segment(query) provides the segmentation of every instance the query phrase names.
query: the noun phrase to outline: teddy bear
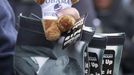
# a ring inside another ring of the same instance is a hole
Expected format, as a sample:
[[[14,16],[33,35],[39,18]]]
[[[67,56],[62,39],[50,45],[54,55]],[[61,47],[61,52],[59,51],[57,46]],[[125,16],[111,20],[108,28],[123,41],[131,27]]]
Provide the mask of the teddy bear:
[[[72,7],[72,5],[77,3],[78,2],[80,1],[78,0],[35,0],[35,2],[41,6],[42,14],[42,21],[43,27],[45,34],[46,39],[50,41],[55,41],[59,39],[62,33],[67,32],[69,30],[74,26],[76,22],[80,17],[80,15],[77,9]]]

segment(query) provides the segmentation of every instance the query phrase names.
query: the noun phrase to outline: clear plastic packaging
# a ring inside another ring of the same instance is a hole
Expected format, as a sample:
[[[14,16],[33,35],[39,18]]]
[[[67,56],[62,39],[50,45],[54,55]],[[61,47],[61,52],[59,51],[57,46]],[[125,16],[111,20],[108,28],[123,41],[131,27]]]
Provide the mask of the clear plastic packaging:
[[[102,75],[119,75],[119,70],[121,59],[123,47],[125,38],[125,34],[123,33],[110,33],[108,34],[102,34],[103,36],[107,36],[107,44],[106,49],[103,56],[103,64],[102,71]]]
[[[102,62],[104,51],[106,47],[106,39],[107,41],[106,37],[98,35],[94,35],[93,39],[91,41],[88,46],[87,51],[87,55],[88,67],[89,67],[87,71],[89,72],[87,72],[88,74],[86,75],[101,75]]]
[[[69,31],[69,34],[64,35],[58,40],[53,42],[49,41],[44,38],[43,29],[41,24],[41,20],[38,20],[33,18],[22,16],[20,16],[20,25],[19,32],[17,40],[16,48],[15,62],[14,60],[15,66],[14,64],[16,74],[20,74],[31,75],[35,74],[44,75],[44,74],[49,75],[56,75],[54,74],[63,75],[83,75],[84,73],[84,63],[83,54],[85,50],[88,45],[87,40],[82,39],[84,35],[91,34],[85,39],[91,40],[95,31],[93,29],[95,28],[90,27],[89,31],[86,31],[82,28],[85,22],[86,18],[87,17],[81,17],[81,19],[79,20],[71,31]],[[82,32],[86,32],[87,33],[82,33]],[[72,35],[73,33],[73,37]],[[22,66],[23,64],[23,68]],[[26,68],[28,69],[25,69]]]

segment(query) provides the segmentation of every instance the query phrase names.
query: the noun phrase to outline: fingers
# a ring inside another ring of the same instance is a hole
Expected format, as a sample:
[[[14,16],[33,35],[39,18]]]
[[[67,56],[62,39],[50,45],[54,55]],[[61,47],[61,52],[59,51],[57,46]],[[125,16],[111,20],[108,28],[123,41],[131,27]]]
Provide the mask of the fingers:
[[[58,17],[65,15],[69,15],[73,16],[76,20],[80,18],[80,15],[77,9],[75,8],[71,8],[73,7],[69,8],[66,8],[60,11],[59,11],[57,15],[58,15]]]
[[[66,16],[61,16],[58,20],[58,26],[61,32],[65,32],[72,28],[74,25],[76,21],[73,17],[69,15],[64,15]]]

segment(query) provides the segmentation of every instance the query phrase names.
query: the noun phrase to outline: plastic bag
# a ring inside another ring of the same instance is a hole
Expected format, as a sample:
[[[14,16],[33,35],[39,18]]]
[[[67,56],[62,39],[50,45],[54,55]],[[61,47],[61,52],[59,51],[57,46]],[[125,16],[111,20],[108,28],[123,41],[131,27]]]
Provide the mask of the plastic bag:
[[[110,33],[108,34],[102,34],[103,36],[107,36],[107,44],[106,49],[103,56],[103,64],[102,71],[102,75],[119,75],[119,70],[121,59],[123,47],[125,38],[125,34],[123,33]]]
[[[87,50],[86,51],[86,55],[87,59],[86,57],[87,63],[86,68],[87,66],[86,71],[87,69],[87,74],[85,75],[91,75],[89,74],[94,75],[101,75],[102,62],[104,51],[106,47],[106,44],[107,38],[103,36],[98,35],[94,35],[93,39],[91,41],[88,46]]]
[[[87,35],[89,36],[85,39],[91,40],[93,35],[95,31],[94,28],[90,27],[86,27],[89,28],[85,31],[84,27],[83,27],[85,19],[87,18],[83,17],[76,23],[77,25],[77,27],[70,31],[72,32],[68,33],[70,34],[64,35],[58,40],[54,42],[47,41],[44,37],[43,30],[41,26],[41,21],[39,20],[23,16],[20,16],[20,27],[17,42],[16,48],[15,63],[15,68],[16,74],[22,74],[29,75],[35,74],[40,75],[47,74],[52,75],[56,73],[58,73],[58,75],[83,75],[84,73],[84,66],[83,68],[84,61],[82,61],[83,59],[83,54],[88,44],[87,40],[83,41],[82,40],[82,35]],[[28,68],[26,69],[24,68],[25,64]],[[82,30],[79,32],[76,34],[77,31],[78,30]],[[67,40],[64,40],[69,37],[71,37]],[[73,34],[75,34],[77,35],[70,36]],[[70,42],[70,39],[74,39],[72,40]],[[67,45],[64,44],[67,42]],[[53,61],[53,63],[49,62],[52,61]],[[57,64],[55,63],[60,62]],[[20,62],[23,61],[22,63]],[[23,64],[23,69],[22,67]],[[72,70],[69,69],[71,68]],[[30,70],[32,71],[27,71]],[[80,26],[79,24],[80,22]],[[85,32],[87,33],[84,33]],[[91,35],[88,35],[89,34]]]

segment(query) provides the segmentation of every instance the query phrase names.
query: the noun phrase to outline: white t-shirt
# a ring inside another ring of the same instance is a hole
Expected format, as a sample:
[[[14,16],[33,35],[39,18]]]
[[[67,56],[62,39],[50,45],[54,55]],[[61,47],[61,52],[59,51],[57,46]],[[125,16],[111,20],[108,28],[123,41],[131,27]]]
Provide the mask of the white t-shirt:
[[[57,19],[58,18],[56,13],[61,10],[72,6],[72,4],[71,0],[45,0],[45,2],[41,5],[42,11],[42,18],[45,19]]]

